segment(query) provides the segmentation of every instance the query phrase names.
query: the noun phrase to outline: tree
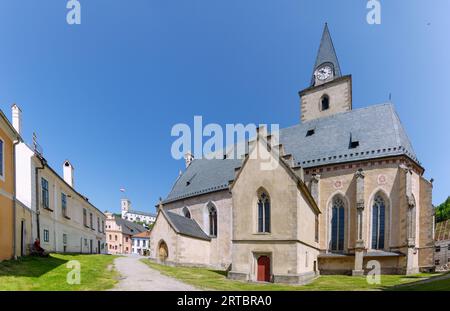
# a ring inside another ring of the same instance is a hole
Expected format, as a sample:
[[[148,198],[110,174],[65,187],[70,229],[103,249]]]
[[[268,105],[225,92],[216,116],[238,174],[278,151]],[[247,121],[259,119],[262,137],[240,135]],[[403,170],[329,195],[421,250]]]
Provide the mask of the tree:
[[[435,214],[436,218],[436,222],[440,222],[445,220],[450,219],[450,195],[445,202],[436,207]]]

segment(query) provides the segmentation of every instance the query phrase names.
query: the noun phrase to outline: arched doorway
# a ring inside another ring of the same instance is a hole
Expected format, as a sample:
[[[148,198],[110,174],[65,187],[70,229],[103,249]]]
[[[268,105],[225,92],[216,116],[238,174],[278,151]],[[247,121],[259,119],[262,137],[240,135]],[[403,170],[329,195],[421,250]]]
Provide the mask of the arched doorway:
[[[267,256],[259,256],[257,262],[257,281],[265,282],[269,282],[270,280],[270,258]]]
[[[161,241],[159,245],[158,251],[159,259],[161,262],[165,262],[168,257],[169,254],[167,244],[163,241]]]

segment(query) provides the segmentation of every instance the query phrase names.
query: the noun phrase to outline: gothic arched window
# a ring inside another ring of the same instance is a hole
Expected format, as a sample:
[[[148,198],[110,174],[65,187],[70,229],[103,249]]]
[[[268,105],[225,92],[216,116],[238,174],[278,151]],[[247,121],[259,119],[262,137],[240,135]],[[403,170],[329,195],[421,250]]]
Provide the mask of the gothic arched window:
[[[269,196],[264,192],[262,192],[258,197],[258,232],[263,233],[270,233],[270,200]]]
[[[210,204],[209,206],[208,204],[209,218],[209,232],[210,236],[217,236],[217,211],[216,207],[212,204]]]
[[[185,217],[190,219],[191,217],[191,215],[189,209],[186,207],[184,207],[183,210],[183,214]]]
[[[331,251],[344,251],[345,233],[345,206],[344,202],[342,198],[337,196],[332,200],[331,217]]]
[[[329,108],[329,104],[330,100],[328,95],[323,95],[325,96],[322,96],[320,104],[321,104],[321,111],[328,110]]]
[[[384,249],[385,239],[385,232],[386,206],[385,201],[381,195],[376,195],[374,201],[372,208],[372,246],[371,244],[372,249]]]

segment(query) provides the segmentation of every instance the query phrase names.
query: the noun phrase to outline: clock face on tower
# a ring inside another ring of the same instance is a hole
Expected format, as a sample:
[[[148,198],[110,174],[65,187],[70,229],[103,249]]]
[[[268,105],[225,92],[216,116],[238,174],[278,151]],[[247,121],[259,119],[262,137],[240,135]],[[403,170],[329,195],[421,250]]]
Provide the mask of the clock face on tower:
[[[332,68],[328,65],[322,67],[318,69],[317,68],[316,75],[315,73],[317,79],[320,81],[324,81],[331,77],[333,72]]]

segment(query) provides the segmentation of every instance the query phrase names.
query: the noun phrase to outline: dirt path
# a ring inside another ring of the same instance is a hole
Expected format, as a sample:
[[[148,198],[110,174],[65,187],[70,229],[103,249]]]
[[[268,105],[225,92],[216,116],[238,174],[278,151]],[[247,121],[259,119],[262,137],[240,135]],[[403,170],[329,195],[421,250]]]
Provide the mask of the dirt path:
[[[163,275],[159,272],[151,268],[139,261],[142,257],[134,256],[118,257],[114,262],[116,270],[120,273],[121,277],[119,283],[111,290],[116,291],[192,291],[199,290],[194,287],[181,282],[177,280]]]

